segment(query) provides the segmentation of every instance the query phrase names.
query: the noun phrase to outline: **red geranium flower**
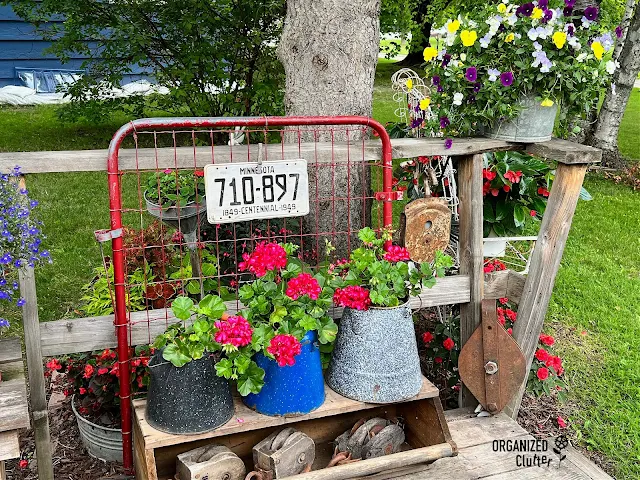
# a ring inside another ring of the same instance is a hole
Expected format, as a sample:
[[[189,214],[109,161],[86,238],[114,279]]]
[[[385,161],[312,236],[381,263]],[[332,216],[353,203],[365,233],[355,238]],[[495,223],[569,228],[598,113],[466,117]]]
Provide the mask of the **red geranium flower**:
[[[547,361],[549,357],[549,353],[544,349],[541,348],[537,350],[535,354],[536,359],[543,362]]]
[[[386,252],[383,258],[388,261],[391,262],[407,261],[410,260],[409,252],[406,248],[395,245],[391,245],[386,248]]]
[[[553,336],[542,333],[539,337],[540,342],[544,344],[545,345],[550,346],[554,345],[555,341],[554,337]]]
[[[546,366],[553,368],[557,375],[561,375],[563,372],[562,361],[560,357],[556,356],[550,356],[546,362],[545,363]]]
[[[295,365],[295,359],[293,358],[301,352],[301,343],[292,335],[284,335],[277,335],[271,340],[270,345],[267,349],[268,353],[272,354],[280,367]]]
[[[509,299],[506,297],[501,297],[503,298],[499,298],[499,303],[503,305],[506,305],[508,303]]]
[[[507,331],[507,332],[510,336],[511,334],[512,336],[513,330],[512,328],[508,328]]]
[[[566,428],[567,426],[567,424],[565,420],[560,416],[558,416],[557,419],[558,426],[561,428]]]
[[[24,469],[27,468],[29,463],[28,460],[24,459],[21,459],[19,462],[19,467],[20,469]]]
[[[300,297],[306,295],[313,300],[317,300],[322,290],[317,280],[309,273],[302,273],[290,280],[287,285],[286,294],[290,299],[296,300]]]
[[[92,365],[88,364],[84,366],[84,373],[83,377],[86,379],[90,379],[94,372],[94,368]]]
[[[422,335],[422,339],[425,344],[427,344],[433,341],[434,337],[431,332],[426,332]]]
[[[47,362],[46,367],[50,370],[54,371],[58,371],[62,369],[62,365],[61,365],[60,361],[54,358]]]
[[[200,170],[196,170],[194,173],[195,176],[198,177],[204,177],[204,171]]]
[[[506,317],[511,321],[514,323],[517,317],[517,313],[514,311],[510,309],[506,309],[505,312]]]
[[[359,310],[367,310],[371,303],[368,289],[358,286],[348,286],[342,289],[337,287],[333,298],[335,305],[352,308]]]
[[[455,345],[455,343],[451,338],[447,338],[443,343],[443,347],[447,350],[449,351],[453,349]]]
[[[214,340],[218,343],[225,345],[232,345],[236,347],[242,347],[248,345],[251,341],[253,331],[250,325],[246,319],[240,316],[231,316],[224,320],[215,322],[215,326],[218,330],[214,336]]]
[[[287,261],[287,257],[286,252],[282,246],[276,243],[272,243],[262,242],[257,245],[254,251],[250,254],[244,253],[243,258],[244,261],[239,263],[238,266],[240,271],[249,271],[260,277],[264,276],[269,271],[278,270],[286,267]]]
[[[548,369],[544,367],[540,367],[537,371],[537,378],[542,381],[546,380],[549,376],[549,371]]]

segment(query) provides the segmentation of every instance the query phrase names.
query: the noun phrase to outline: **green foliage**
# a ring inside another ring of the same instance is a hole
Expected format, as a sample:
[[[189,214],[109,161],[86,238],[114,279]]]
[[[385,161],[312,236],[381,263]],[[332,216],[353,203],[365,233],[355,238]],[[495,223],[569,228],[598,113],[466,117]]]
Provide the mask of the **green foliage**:
[[[83,287],[84,295],[80,298],[84,303],[82,309],[87,316],[101,316],[114,314],[113,303],[114,272],[112,263],[105,272],[105,267],[97,267],[93,270],[95,275],[94,279]],[[147,309],[144,286],[149,282],[153,282],[154,276],[148,264],[146,272],[140,267],[135,269],[128,277],[127,300],[127,304],[130,311],[141,311]]]
[[[204,180],[202,172],[183,171],[169,169],[162,172],[158,172],[154,173],[149,176],[144,194],[146,198],[154,203],[163,207],[179,206],[184,208],[187,204],[197,202],[201,203],[204,202],[205,190]]]
[[[333,267],[329,284],[334,288],[343,288],[349,286],[359,286],[368,290],[372,305],[382,307],[393,307],[398,306],[408,301],[409,297],[418,295],[424,287],[429,288],[435,284],[435,278],[434,274],[443,275],[445,269],[454,265],[451,257],[440,253],[432,264],[427,263],[417,264],[408,261],[408,252],[400,247],[392,247],[402,250],[404,260],[397,261],[389,258],[385,244],[390,243],[392,238],[390,231],[384,230],[379,234],[367,226],[359,231],[358,236],[363,245],[352,251],[348,261]]]
[[[69,117],[99,118],[118,110],[133,111],[135,116],[141,116],[145,105],[179,114],[186,108],[193,116],[208,116],[270,114],[282,113],[282,96],[283,71],[275,56],[275,44],[281,32],[285,10],[285,0],[251,0],[247,2],[198,0],[159,2],[152,0],[142,0],[132,4],[128,2],[96,2],[92,0],[3,0],[3,4],[10,4],[21,17],[40,26],[45,39],[56,39],[49,51],[64,60],[74,57],[87,56],[83,66],[87,73],[68,90],[72,101],[64,108]],[[105,98],[101,95],[118,86],[124,75],[138,72],[155,78],[159,85],[168,88],[169,94],[146,97],[141,95],[124,98]],[[66,18],[64,23],[42,23],[53,17]]]

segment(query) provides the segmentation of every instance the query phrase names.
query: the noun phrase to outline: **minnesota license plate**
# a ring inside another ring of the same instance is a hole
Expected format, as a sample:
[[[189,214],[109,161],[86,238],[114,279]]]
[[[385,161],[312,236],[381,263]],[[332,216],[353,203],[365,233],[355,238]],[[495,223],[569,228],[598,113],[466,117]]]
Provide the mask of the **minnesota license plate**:
[[[208,221],[213,224],[237,222],[258,219],[302,216],[309,214],[309,195],[307,165],[306,160],[271,161],[261,163],[232,163],[215,165],[211,164],[204,166],[207,213]]]

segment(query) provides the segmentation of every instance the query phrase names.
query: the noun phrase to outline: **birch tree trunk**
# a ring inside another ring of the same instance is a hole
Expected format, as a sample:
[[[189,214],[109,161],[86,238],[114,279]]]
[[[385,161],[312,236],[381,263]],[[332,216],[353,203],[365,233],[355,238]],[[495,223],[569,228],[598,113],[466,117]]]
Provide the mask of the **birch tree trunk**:
[[[286,19],[277,52],[286,74],[285,108],[287,115],[352,115],[371,116],[373,88],[379,48],[379,24],[380,0],[361,0],[354,2],[339,0],[288,0]],[[370,182],[369,168],[364,168],[357,158],[362,158],[361,147],[356,140],[351,147],[350,164],[346,164],[346,158],[337,159],[333,168],[309,168],[310,194],[310,213],[305,222],[307,230],[314,233],[333,232],[353,232],[370,222]],[[336,128],[333,133],[319,132],[302,134],[303,141],[346,141],[346,128]],[[347,251],[347,235],[330,233],[321,236],[331,241],[341,255]],[[349,141],[361,139],[360,128],[349,129]]]
[[[640,69],[640,7],[636,6],[635,11],[631,19],[619,60],[620,64],[613,77],[612,86],[608,90],[592,135],[587,139],[587,143],[603,150],[603,164],[616,168],[622,168],[625,164],[618,151],[618,144],[617,140],[620,124],[636,79]]]

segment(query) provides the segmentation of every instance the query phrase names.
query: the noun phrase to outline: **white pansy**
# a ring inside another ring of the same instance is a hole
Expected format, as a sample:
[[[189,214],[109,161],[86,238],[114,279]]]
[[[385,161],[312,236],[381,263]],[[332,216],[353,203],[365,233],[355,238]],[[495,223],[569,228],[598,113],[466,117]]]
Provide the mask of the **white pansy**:
[[[446,38],[446,42],[447,46],[453,46],[454,43],[456,38],[456,34],[454,32],[453,34],[449,33],[448,33]]]
[[[515,25],[517,22],[518,18],[515,14],[511,14],[507,19],[507,23],[511,26]]]
[[[462,104],[462,101],[464,97],[462,93],[461,93],[458,92],[453,95],[453,104],[459,106],[463,105]]]
[[[498,30],[502,20],[502,17],[498,16],[493,16],[486,20],[486,23],[490,26],[489,31],[494,34],[497,33]]]
[[[605,66],[607,73],[612,74],[614,73],[616,69],[616,65],[614,61],[610,60],[606,62]]]
[[[488,69],[489,79],[489,81],[493,82],[497,81],[498,76],[500,75],[500,71],[497,69]]]
[[[461,53],[460,56],[460,60],[463,62],[465,62],[467,58],[467,55],[465,53]]]
[[[536,41],[533,44],[534,48],[538,51],[542,50],[542,45]]]
[[[573,49],[577,51],[581,49],[581,45],[579,39],[575,36],[568,36],[567,41],[567,42]]]

